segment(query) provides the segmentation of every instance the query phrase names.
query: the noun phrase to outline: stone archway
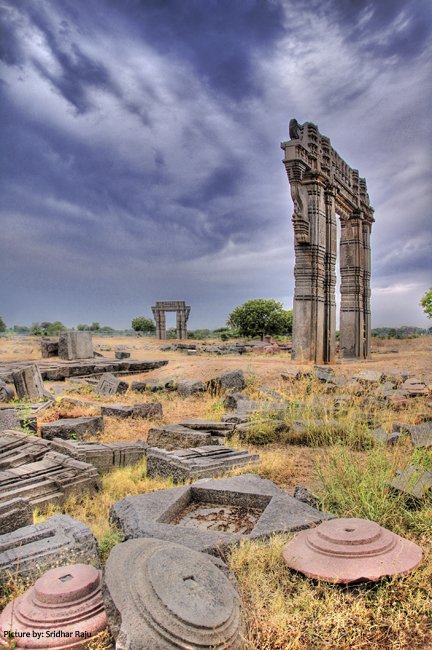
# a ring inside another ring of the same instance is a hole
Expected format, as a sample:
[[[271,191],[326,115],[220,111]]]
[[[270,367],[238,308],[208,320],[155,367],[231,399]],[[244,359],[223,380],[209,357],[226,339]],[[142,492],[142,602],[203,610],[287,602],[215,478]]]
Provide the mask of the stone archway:
[[[336,212],[341,216],[340,262],[341,283],[340,346],[342,355],[347,358],[367,358],[370,354],[370,236],[374,211],[370,204],[365,179],[359,177],[359,172],[348,165],[332,147],[329,138],[320,134],[317,126],[309,121],[301,125],[292,118],[289,130],[290,140],[280,144],[285,153],[283,161],[287,172],[294,204],[293,222],[295,238],[295,280],[293,334],[293,358],[318,363],[332,363],[335,357],[336,307],[335,296],[337,245]]]
[[[158,301],[152,308],[152,310],[156,324],[156,338],[163,340],[167,339],[166,332],[166,320],[165,313],[176,311],[176,335],[177,339],[187,339],[187,322],[190,312],[190,306],[186,305],[185,301]]]

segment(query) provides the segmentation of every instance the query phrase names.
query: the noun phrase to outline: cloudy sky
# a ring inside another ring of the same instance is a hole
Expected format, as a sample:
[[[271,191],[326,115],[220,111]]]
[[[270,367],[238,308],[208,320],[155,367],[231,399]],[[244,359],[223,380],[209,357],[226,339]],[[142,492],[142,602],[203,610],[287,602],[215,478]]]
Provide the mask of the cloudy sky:
[[[2,17],[0,105],[1,157],[0,314],[9,325],[59,319],[69,326],[96,320],[117,327],[128,327],[133,316],[150,313],[155,300],[184,299],[191,305],[190,328],[222,326],[230,309],[253,297],[279,298],[288,308],[292,306],[294,265],[291,198],[279,144],[288,138],[289,118],[315,122],[346,161],[365,175],[376,219],[373,230],[373,325],[429,325],[417,302],[432,282],[431,156],[431,4],[429,0],[133,0],[0,0]]]

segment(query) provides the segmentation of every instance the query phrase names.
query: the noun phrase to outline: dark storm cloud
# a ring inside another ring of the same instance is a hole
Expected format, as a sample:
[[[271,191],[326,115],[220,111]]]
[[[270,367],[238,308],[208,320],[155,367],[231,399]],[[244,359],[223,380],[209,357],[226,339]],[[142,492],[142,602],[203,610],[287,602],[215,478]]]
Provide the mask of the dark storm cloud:
[[[333,1],[173,0],[88,0],[84,5],[71,0],[3,3],[1,130],[4,156],[0,159],[2,268],[15,290],[2,301],[6,322],[61,318],[70,325],[92,319],[126,327],[132,317],[160,298],[186,298],[193,306],[191,326],[223,324],[229,310],[247,298],[267,296],[291,302],[293,259],[290,194],[278,144],[288,137],[289,117],[317,122],[342,156],[366,177],[377,220],[373,232],[375,316],[385,324],[386,314],[395,322],[391,298],[414,305],[411,322],[421,319],[415,305],[428,283],[431,197],[425,170],[430,169],[428,106],[430,99],[427,3]]]

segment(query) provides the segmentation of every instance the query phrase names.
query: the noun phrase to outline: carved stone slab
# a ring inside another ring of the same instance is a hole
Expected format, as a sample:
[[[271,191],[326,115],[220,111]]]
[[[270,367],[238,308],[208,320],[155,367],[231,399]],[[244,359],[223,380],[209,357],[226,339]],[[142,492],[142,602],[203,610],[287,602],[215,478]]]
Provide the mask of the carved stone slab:
[[[123,531],[126,538],[151,537],[177,542],[196,550],[222,555],[231,544],[237,543],[242,539],[265,538],[274,533],[301,530],[332,517],[290,496],[271,482],[251,473],[237,477],[222,479],[204,479],[187,486],[154,492],[126,498],[114,504],[110,512],[110,520]]]
[[[17,648],[62,649],[66,650],[87,647],[87,641],[105,629],[108,624],[101,592],[101,572],[92,566],[81,564],[74,564],[48,570],[29,590],[8,604],[0,616],[0,633],[2,639],[7,631],[11,633],[10,639],[17,643]]]
[[[100,473],[111,471],[115,467],[123,467],[129,465],[135,464],[145,457],[148,445],[142,441],[133,442],[101,443],[93,443],[78,441],[55,439],[50,443],[53,450],[72,457],[79,461],[94,465]]]
[[[149,446],[162,448],[170,450],[214,444],[218,444],[218,436],[214,437],[211,432],[207,431],[196,430],[177,424],[172,425],[165,425],[155,428],[149,429],[147,441]]]
[[[410,572],[420,563],[423,555],[422,548],[369,520],[350,518],[342,518],[324,522],[316,528],[302,532],[284,547],[283,558],[290,568],[303,573],[309,577],[336,583],[347,583],[363,581],[375,581],[385,576],[393,576]]]
[[[41,460],[49,450],[50,446],[48,442],[37,437],[13,430],[7,430],[0,433],[0,471],[24,465],[24,464]]]
[[[92,465],[80,462],[62,454],[54,452],[49,452],[40,460],[0,471],[0,504],[15,498],[23,497],[28,499],[33,506],[42,507],[50,503],[62,503],[69,495],[90,492],[100,489],[100,479],[97,471]]]
[[[99,559],[96,541],[90,529],[82,523],[64,515],[57,515],[35,525],[26,526],[8,534],[0,535],[0,582],[8,579],[11,575],[27,578],[32,582],[48,569],[73,563],[84,563],[99,567]]]
[[[0,505],[0,535],[2,534],[9,533],[24,526],[31,525],[33,522],[32,508],[28,499],[22,498],[17,498],[7,501]]]
[[[233,468],[259,462],[259,456],[245,451],[241,451],[221,445],[208,446],[168,451],[164,449],[150,448],[147,454],[147,474],[151,477],[157,476],[172,477],[175,482],[184,480],[218,476]]]
[[[72,361],[59,361],[43,360],[36,363],[40,370],[42,379],[56,381],[74,377],[93,375],[100,375],[107,372],[118,373],[144,373],[161,367],[167,365],[168,361],[152,361],[125,359],[127,360],[103,359],[95,359],[84,359]],[[14,362],[0,363],[0,379],[13,384],[13,372],[18,371],[30,365],[33,361],[25,361],[21,362]]]
[[[239,598],[231,583],[211,558],[180,545],[154,539],[138,539],[117,545],[111,552],[106,565],[104,595],[110,628],[116,641],[116,648],[126,650],[141,649],[174,650],[181,648],[240,650],[241,619]],[[124,580],[125,575],[129,575],[128,580]]]
[[[132,405],[124,404],[119,404],[105,405],[101,407],[101,412],[103,416],[111,416],[121,418],[123,419],[132,417],[137,418],[147,418],[145,419],[160,418],[163,416],[162,405],[160,402],[148,402],[144,403],[137,403]]]
[[[13,379],[18,398],[23,399],[27,399],[36,401],[47,396],[40,371],[37,365],[33,364],[11,373],[13,374]]]
[[[94,353],[91,332],[86,332],[77,331],[62,333],[59,338],[58,354],[61,359],[67,360],[88,359],[94,357]]]
[[[128,389],[129,386],[127,382],[122,381],[116,378],[113,374],[109,373],[104,373],[101,377],[95,389],[96,394],[102,396],[108,396],[125,393]]]
[[[42,425],[41,430],[42,438],[49,440],[56,438],[70,439],[70,438],[83,436],[85,434],[95,434],[104,431],[103,417],[99,416],[88,417],[66,418],[58,420]]]

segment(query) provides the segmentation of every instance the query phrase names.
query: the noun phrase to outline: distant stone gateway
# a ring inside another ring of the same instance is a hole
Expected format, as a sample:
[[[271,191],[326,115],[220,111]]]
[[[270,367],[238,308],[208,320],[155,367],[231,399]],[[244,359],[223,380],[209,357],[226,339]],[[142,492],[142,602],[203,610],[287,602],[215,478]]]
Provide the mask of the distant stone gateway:
[[[295,282],[292,357],[298,360],[331,363],[335,358],[336,304],[335,300],[337,244],[336,213],[340,218],[341,227],[340,250],[341,299],[340,318],[340,348],[344,358],[368,358],[370,354],[371,320],[370,309],[370,237],[374,211],[370,204],[365,180],[341,158],[333,148],[328,137],[321,135],[316,124],[308,122],[301,125],[293,118],[289,126],[290,140],[280,144],[286,155],[283,161],[288,175],[294,207],[293,221],[295,238]]]
[[[152,310],[156,324],[156,338],[163,340],[167,339],[166,332],[166,323],[165,312],[176,311],[176,339],[187,339],[187,322],[190,312],[190,306],[186,305],[185,301],[158,301],[152,308]]]

